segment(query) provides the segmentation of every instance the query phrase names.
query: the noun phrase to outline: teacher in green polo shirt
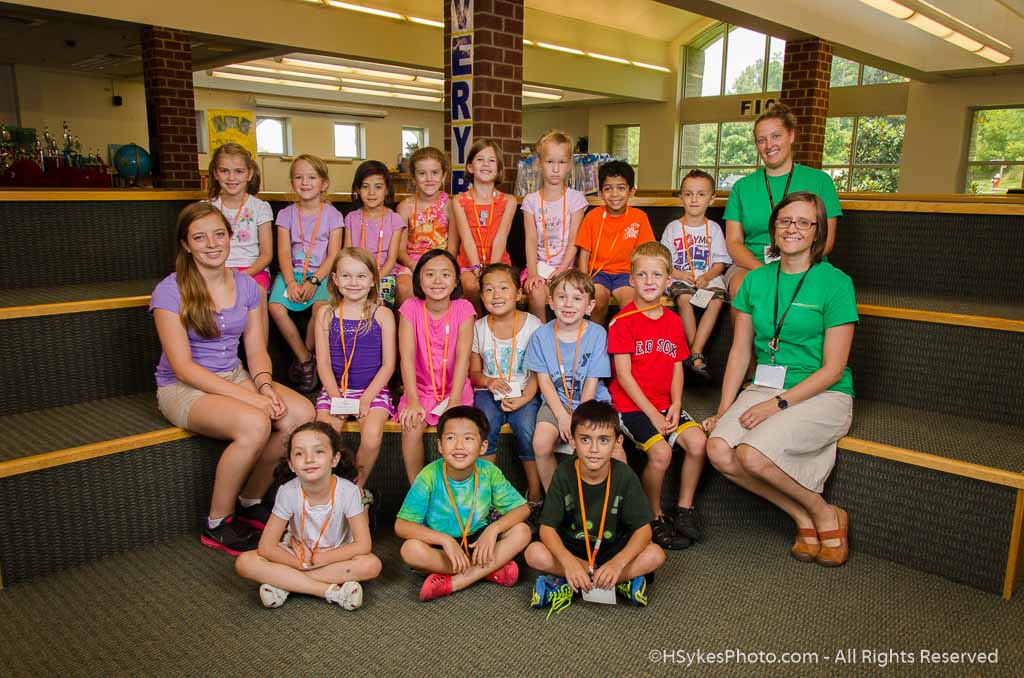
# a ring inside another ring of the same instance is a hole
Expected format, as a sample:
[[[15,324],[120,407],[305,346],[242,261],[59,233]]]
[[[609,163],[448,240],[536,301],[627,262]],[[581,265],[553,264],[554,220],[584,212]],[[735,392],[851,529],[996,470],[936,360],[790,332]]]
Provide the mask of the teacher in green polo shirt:
[[[858,317],[852,279],[823,259],[826,243],[827,207],[817,194],[800,190],[782,198],[770,215],[768,230],[772,262],[748,273],[733,300],[736,318],[718,413],[703,423],[709,434],[707,457],[729,480],[775,504],[794,520],[798,535],[790,553],[799,560],[829,566],[843,565],[847,558],[847,513],[824,500],[820,493],[835,464],[837,441],[848,432],[852,421],[853,381],[847,362]],[[756,368],[753,384],[739,392],[753,355],[756,351]]]
[[[828,218],[824,244],[824,255],[833,249],[838,218],[842,213],[834,183],[828,173],[793,162],[792,146],[796,135],[797,119],[784,104],[776,104],[755,120],[753,131],[757,150],[764,167],[737,181],[733,187],[724,212],[726,224],[726,244],[733,263],[726,271],[725,278],[730,298],[735,297],[746,274],[770,262],[769,217],[778,203],[791,192],[808,191],[817,195],[823,200]]]

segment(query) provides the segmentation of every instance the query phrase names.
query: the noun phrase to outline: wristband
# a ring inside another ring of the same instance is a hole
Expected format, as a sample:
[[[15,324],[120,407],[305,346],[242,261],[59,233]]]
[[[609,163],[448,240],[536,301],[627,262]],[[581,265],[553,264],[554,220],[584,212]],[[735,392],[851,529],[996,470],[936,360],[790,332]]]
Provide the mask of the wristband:
[[[258,377],[264,375],[262,374],[267,374],[267,375],[272,377],[271,372],[267,371],[261,371],[252,376],[252,379],[254,383]]]
[[[261,392],[263,386],[272,386],[272,382],[266,382],[257,388],[257,392]]]

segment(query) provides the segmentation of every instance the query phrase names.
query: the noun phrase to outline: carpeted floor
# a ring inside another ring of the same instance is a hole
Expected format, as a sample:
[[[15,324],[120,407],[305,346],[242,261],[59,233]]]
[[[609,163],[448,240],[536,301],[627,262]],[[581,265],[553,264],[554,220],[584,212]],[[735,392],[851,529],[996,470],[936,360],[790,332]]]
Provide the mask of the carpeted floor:
[[[518,586],[509,590],[486,582],[451,597],[422,605],[416,597],[422,579],[407,570],[398,558],[398,540],[383,533],[374,548],[386,565],[380,579],[367,585],[364,607],[353,613],[311,598],[294,596],[278,611],[261,608],[255,586],[235,576],[230,557],[199,546],[195,536],[7,588],[0,593],[0,674],[6,676],[234,675],[283,676],[343,674],[400,676],[446,675],[671,675],[687,670],[685,651],[775,653],[778,664],[754,663],[757,657],[689,667],[722,675],[778,675],[875,674],[883,667],[867,661],[864,652],[905,652],[902,665],[891,662],[887,668],[922,675],[1020,675],[1024,666],[1019,634],[1024,625],[1024,596],[1005,603],[998,597],[864,555],[854,554],[847,566],[834,571],[788,559],[784,534],[723,525],[702,545],[672,554],[650,591],[651,606],[641,610],[621,603],[613,608],[579,602],[545,622],[545,613],[527,608],[534,574],[525,571]],[[998,651],[997,665],[922,664],[920,651]],[[817,663],[782,664],[785,652],[817,652]],[[839,652],[854,653],[857,663],[838,660]]]

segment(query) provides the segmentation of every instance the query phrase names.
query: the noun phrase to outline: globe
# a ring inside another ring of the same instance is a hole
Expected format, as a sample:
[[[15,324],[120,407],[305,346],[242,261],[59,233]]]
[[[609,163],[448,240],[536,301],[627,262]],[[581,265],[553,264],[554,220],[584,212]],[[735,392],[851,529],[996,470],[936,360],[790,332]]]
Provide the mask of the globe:
[[[135,181],[148,175],[151,170],[151,158],[148,151],[133,143],[123,146],[116,152],[113,162],[115,168],[119,175],[126,179]]]

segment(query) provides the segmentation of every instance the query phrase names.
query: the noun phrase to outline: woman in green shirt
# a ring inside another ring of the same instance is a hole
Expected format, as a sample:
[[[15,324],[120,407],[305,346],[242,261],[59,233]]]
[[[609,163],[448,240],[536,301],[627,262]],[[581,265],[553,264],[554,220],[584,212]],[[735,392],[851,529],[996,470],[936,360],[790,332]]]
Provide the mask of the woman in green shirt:
[[[852,419],[853,383],[847,362],[858,317],[852,281],[847,275],[822,260],[826,244],[826,208],[821,198],[809,191],[789,193],[773,210],[769,224],[770,254],[780,259],[748,273],[733,301],[737,316],[717,414],[703,423],[711,433],[706,452],[713,465],[730,480],[770,501],[792,517],[799,531],[791,553],[798,560],[830,566],[842,565],[847,559],[847,513],[824,500],[820,494],[835,462],[836,442],[849,431]],[[757,366],[753,384],[740,392],[754,348]]]
[[[833,248],[838,218],[842,213],[834,183],[828,174],[820,170],[794,163],[792,146],[796,136],[797,119],[784,104],[776,104],[757,119],[753,128],[756,147],[764,167],[736,182],[731,191],[724,213],[726,225],[726,245],[733,262],[724,275],[730,298],[734,298],[746,274],[769,263],[769,218],[778,202],[791,192],[808,191],[819,196],[825,204],[827,219],[827,230],[824,236],[824,255],[828,254]]]

